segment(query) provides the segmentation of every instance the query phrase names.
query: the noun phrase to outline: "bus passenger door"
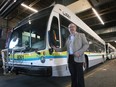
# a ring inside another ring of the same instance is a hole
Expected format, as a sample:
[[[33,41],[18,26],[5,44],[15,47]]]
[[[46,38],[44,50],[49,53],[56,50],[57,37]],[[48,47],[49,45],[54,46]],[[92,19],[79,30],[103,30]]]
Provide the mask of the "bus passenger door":
[[[56,48],[60,48],[61,47],[61,43],[60,39],[61,41],[60,37],[59,24],[59,19],[55,16],[52,17],[51,25],[49,33],[49,43],[50,47],[53,46],[58,47]]]

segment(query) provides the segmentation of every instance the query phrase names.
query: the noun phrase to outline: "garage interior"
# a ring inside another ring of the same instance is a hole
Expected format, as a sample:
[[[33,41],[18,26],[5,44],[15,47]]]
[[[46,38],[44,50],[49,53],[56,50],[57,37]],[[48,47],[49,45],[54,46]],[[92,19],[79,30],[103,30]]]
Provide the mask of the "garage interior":
[[[56,4],[60,4],[64,5],[74,12],[77,16],[81,19],[92,29],[107,43],[109,43],[115,47],[116,49],[116,0],[0,0],[0,51],[5,48],[5,43],[7,39],[7,35],[9,31],[13,29],[17,24],[19,22],[28,16],[34,13],[34,12],[24,7],[24,5],[35,9],[35,12],[37,12],[49,6]],[[42,87],[70,87],[70,77],[61,77],[57,78],[45,77],[29,76],[25,75],[17,75],[13,74],[3,75],[2,62],[1,62],[0,63],[0,87],[39,87],[37,86]],[[115,87],[116,85],[116,66],[116,56],[115,59],[109,60],[105,62],[103,62],[94,67],[93,67],[84,74],[85,79],[85,83],[86,87]],[[102,19],[102,24],[100,21],[93,11],[92,8],[94,8],[98,13]],[[0,62],[1,60],[1,58],[0,57]]]

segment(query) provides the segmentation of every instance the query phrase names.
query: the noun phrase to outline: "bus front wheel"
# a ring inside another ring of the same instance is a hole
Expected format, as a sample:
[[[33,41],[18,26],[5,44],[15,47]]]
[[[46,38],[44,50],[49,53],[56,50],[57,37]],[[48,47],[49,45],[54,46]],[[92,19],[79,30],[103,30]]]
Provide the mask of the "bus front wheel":
[[[83,70],[86,71],[87,71],[88,67],[88,62],[89,64],[88,57],[89,56],[85,55],[85,62],[83,64]]]

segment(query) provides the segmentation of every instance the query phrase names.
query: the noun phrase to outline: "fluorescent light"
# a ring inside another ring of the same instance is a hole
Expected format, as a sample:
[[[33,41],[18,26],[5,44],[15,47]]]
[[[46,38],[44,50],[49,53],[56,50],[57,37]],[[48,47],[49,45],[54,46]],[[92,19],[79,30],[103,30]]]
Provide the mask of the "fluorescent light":
[[[116,41],[114,41],[115,42],[116,44]]]
[[[93,11],[96,15],[102,24],[104,25],[104,22],[103,21],[97,12],[93,7],[92,9]]]
[[[17,0],[14,0],[15,3]]]
[[[27,5],[23,3],[20,5],[34,12],[38,12],[39,11],[35,9],[30,7]]]

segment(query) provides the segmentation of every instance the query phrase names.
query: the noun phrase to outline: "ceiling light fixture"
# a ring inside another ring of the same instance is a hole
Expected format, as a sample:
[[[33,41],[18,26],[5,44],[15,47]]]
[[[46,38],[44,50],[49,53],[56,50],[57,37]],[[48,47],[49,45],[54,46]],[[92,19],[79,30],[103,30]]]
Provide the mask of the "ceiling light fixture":
[[[93,8],[92,9],[93,11],[96,15],[102,24],[104,25],[104,23],[102,19],[99,15],[97,11]]]
[[[15,3],[17,0],[14,0]]]
[[[36,13],[37,12],[39,11],[35,9],[30,7],[27,5],[23,3],[20,5]]]

